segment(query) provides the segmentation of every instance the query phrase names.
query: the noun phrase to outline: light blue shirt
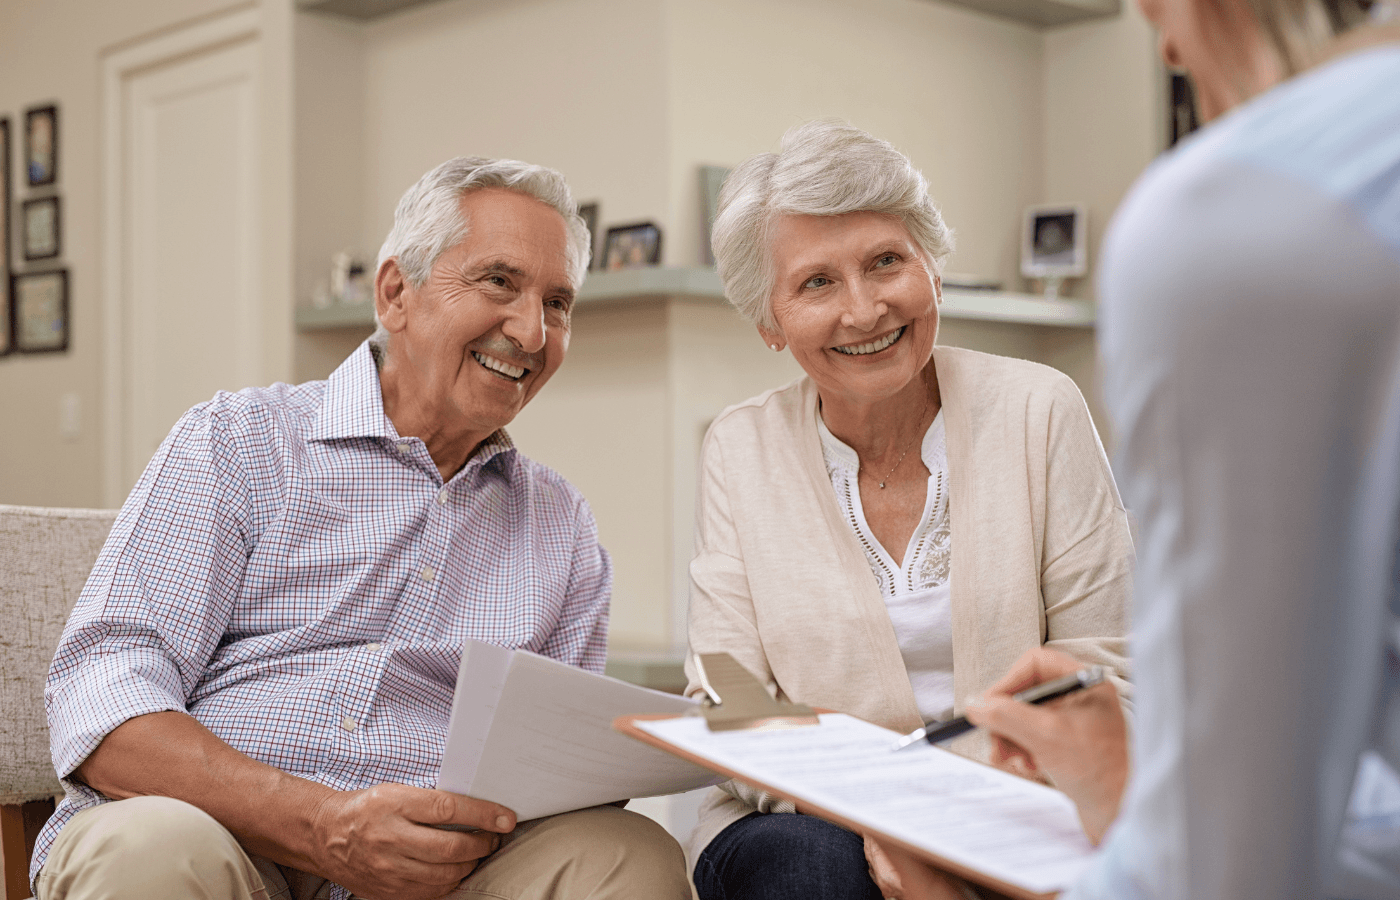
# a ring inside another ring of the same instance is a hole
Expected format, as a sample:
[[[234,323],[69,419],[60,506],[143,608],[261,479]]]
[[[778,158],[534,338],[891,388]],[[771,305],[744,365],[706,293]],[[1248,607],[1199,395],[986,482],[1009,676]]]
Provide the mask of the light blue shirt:
[[[1354,54],[1284,83],[1210,126],[1146,172],[1120,209],[1105,243],[1100,279],[1105,392],[1121,444],[1115,471],[1126,503],[1139,520],[1134,650],[1137,691],[1134,774],[1120,816],[1094,866],[1066,898],[1231,898],[1396,897],[1400,894],[1400,606],[1396,596],[1400,510],[1400,47],[1391,45]]]

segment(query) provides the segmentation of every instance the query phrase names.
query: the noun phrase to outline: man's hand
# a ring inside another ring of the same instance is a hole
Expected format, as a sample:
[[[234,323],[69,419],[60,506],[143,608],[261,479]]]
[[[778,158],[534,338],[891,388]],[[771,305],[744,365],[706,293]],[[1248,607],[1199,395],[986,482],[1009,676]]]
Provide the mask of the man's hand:
[[[1027,770],[1034,775],[1044,774],[1076,803],[1084,831],[1096,846],[1117,815],[1130,770],[1125,721],[1116,691],[1111,684],[1102,684],[1039,706],[1014,701],[1011,694],[1081,669],[1082,663],[1062,653],[1042,647],[1028,651],[983,697],[969,701],[964,712],[971,722],[990,731],[994,737],[993,762],[1002,768]]]
[[[371,900],[432,900],[446,895],[499,845],[500,837],[515,828],[515,815],[504,806],[443,791],[423,789],[397,784],[383,784],[364,790],[329,794],[322,799],[312,818],[313,844],[319,848],[313,871]],[[454,825],[481,831],[471,832],[438,829],[432,825]]]

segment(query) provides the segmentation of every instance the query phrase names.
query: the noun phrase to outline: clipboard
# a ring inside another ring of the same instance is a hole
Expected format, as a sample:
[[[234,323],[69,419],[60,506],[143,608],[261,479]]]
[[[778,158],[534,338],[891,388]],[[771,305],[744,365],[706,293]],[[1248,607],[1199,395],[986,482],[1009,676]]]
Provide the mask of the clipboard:
[[[1006,880],[959,859],[951,858],[881,828],[879,822],[863,821],[784,784],[756,776],[742,765],[732,765],[691,750],[645,729],[648,723],[666,723],[683,717],[661,715],[618,716],[612,727],[622,734],[795,803],[857,833],[869,833],[946,872],[1018,900],[1052,900],[1060,890],[1037,891]],[[695,715],[685,717],[691,724],[683,726],[693,732],[716,736],[723,732],[786,730],[791,735],[780,740],[802,743],[802,733],[829,726],[858,729],[863,733],[887,733],[889,748],[899,735],[842,714],[820,713],[804,706],[773,700],[760,683],[731,659],[717,668],[715,660],[706,659],[701,670],[709,675],[706,691],[711,700],[703,710],[707,721],[704,729]],[[929,746],[927,753],[944,754],[957,762],[951,763],[940,757],[941,763],[974,772],[993,772],[996,779],[1013,779],[1019,784],[1033,784],[989,766]],[[1087,863],[1088,843],[1079,829],[1077,817],[1072,818],[1072,827],[1082,840],[1086,855],[1065,861],[1067,866]],[[757,708],[739,699],[745,697],[753,701],[752,690],[757,690],[770,705],[759,703]],[[729,663],[751,683],[736,690],[734,680],[741,677],[728,667]],[[734,704],[727,713],[719,712],[726,703]],[[905,760],[913,758],[914,751],[898,756]],[[1035,791],[1054,790],[1035,784]],[[719,684],[715,684],[716,675],[722,671]],[[722,702],[712,702],[716,695]]]

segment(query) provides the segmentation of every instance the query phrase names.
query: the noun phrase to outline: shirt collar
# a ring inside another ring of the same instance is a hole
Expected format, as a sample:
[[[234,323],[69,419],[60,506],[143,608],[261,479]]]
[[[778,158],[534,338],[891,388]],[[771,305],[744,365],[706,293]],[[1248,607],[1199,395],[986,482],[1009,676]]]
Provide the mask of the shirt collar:
[[[398,441],[401,437],[384,410],[382,392],[378,369],[369,342],[365,341],[331,374],[311,436],[312,441],[362,437],[374,437]],[[498,455],[516,450],[513,441],[504,429],[499,429],[483,441],[464,468],[474,465],[485,466]]]
[[[341,438],[370,437],[399,438],[395,428],[385,413],[378,372],[368,341],[365,341],[330,375],[317,418],[311,433],[311,440],[331,440]]]

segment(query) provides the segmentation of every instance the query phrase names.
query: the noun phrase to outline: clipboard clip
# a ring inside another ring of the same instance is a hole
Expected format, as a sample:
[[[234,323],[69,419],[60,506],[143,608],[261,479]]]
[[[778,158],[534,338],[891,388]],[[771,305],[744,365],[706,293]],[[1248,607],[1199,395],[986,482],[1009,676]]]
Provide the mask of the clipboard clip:
[[[819,724],[817,713],[808,706],[775,699],[769,695],[763,684],[728,653],[696,654],[692,655],[698,677],[705,694],[700,708],[711,731],[784,729]]]

